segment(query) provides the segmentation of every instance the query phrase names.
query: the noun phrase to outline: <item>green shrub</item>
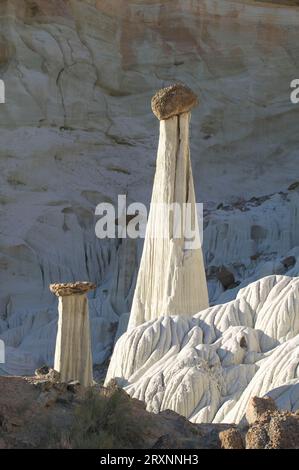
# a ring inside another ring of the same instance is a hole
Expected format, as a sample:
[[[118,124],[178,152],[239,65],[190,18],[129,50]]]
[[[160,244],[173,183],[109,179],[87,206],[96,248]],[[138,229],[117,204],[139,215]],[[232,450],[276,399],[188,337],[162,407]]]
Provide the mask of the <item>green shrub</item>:
[[[144,432],[145,423],[141,426],[140,422],[134,417],[129,399],[122,390],[115,390],[107,397],[100,395],[98,391],[90,390],[83,402],[76,408],[75,412],[74,421],[69,434],[69,443],[71,448],[92,449],[133,448],[138,448],[142,447],[143,441],[142,436]]]

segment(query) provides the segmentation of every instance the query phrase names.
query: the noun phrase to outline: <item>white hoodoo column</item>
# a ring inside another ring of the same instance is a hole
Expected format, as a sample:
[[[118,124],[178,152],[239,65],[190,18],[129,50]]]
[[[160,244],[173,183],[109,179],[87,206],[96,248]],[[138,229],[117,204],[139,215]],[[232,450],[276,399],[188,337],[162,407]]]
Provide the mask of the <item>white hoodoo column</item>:
[[[192,226],[199,241],[198,225],[194,187],[190,157],[189,136],[190,109],[197,104],[197,98],[191,90],[183,85],[175,85],[159,91],[152,100],[152,110],[160,120],[160,135],[154,184],[146,234],[128,328],[130,329],[155,318],[167,315],[185,315],[190,316],[204,309],[209,306],[207,286],[201,246],[193,244],[186,237],[186,224],[188,220],[188,212],[182,211],[188,202],[191,215]],[[175,229],[173,222],[175,207],[181,209],[182,218],[181,227],[181,237]]]
[[[55,295],[59,297],[59,304],[58,309],[59,315],[54,364],[54,369],[60,373],[60,382],[66,382],[73,380],[79,381],[81,385],[87,387],[93,385],[93,368],[91,348],[88,302],[86,294],[89,290],[94,289],[96,285],[86,282],[75,282],[77,283],[57,284],[50,285],[50,289]]]

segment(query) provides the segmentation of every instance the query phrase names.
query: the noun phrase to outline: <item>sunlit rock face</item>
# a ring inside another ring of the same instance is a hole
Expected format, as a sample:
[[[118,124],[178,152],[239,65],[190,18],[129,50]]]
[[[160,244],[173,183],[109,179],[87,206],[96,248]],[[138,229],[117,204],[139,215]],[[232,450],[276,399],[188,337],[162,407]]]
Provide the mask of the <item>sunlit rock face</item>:
[[[189,143],[189,124],[191,116],[191,112],[185,112],[160,121],[160,133],[156,172],[146,233],[130,315],[128,329],[160,316],[181,314],[189,316],[209,306],[208,293],[197,215]],[[177,111],[177,105],[180,100],[175,96],[176,90],[171,90],[170,101],[166,98],[166,111],[170,109],[169,105],[173,100]],[[195,227],[192,235],[190,227]]]
[[[14,373],[32,371],[35,366],[53,360],[56,329],[56,305],[47,290],[48,283],[84,279],[96,282],[99,286],[90,306],[92,330],[93,356],[97,362],[105,361],[110,353],[120,315],[129,311],[134,290],[138,254],[136,245],[96,240],[94,233],[96,204],[116,200],[117,194],[128,194],[128,201],[148,202],[151,194],[158,137],[158,123],[150,109],[150,100],[154,91],[174,81],[183,81],[200,96],[201,107],[193,112],[191,131],[191,147],[194,181],[198,200],[218,203],[285,190],[294,180],[298,166],[297,133],[299,108],[290,103],[290,81],[298,76],[299,62],[297,45],[299,10],[290,6],[234,1],[121,1],[3,0],[0,5],[0,77],[6,84],[6,105],[0,104],[0,155],[1,251],[0,334],[5,335],[10,361],[9,370]],[[210,221],[205,256],[210,264],[221,262],[221,227]],[[225,264],[230,264],[245,254],[236,252],[250,228],[242,229],[237,225],[237,244],[224,246]],[[298,244],[295,238],[289,243],[277,232],[279,252],[285,255]],[[258,245],[275,255],[267,239],[262,242],[257,231]],[[269,241],[277,235],[268,227]],[[246,256],[252,248],[246,237]],[[214,298],[219,294],[219,286],[213,286]],[[263,271],[270,275],[275,268],[269,267]],[[229,219],[230,230],[235,230],[235,224]],[[230,217],[221,212],[215,218]],[[249,275],[255,275],[254,263]]]
[[[241,290],[236,299],[223,305],[218,305],[204,310],[190,318],[180,316],[164,317],[143,324],[125,333],[117,342],[109,368],[106,383],[115,377],[131,396],[146,402],[148,410],[156,412],[170,408],[194,422],[239,422],[244,416],[250,397],[268,394],[277,400],[278,405],[290,410],[297,410],[299,406],[299,369],[298,365],[299,339],[299,279],[286,276],[267,276]]]

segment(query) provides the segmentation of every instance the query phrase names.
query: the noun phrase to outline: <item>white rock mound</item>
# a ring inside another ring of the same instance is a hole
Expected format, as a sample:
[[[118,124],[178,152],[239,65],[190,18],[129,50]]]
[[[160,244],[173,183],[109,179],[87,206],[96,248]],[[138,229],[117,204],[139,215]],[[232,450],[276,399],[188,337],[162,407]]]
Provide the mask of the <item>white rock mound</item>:
[[[155,412],[171,409],[185,416],[193,422],[239,422],[244,416],[247,404],[251,396],[263,396],[267,393],[276,399],[279,406],[292,410],[299,408],[299,277],[273,276],[263,278],[240,290],[236,299],[228,303],[211,307],[189,318],[182,316],[161,317],[156,320],[145,323],[125,333],[116,344],[106,379],[106,384],[115,377],[131,396],[146,402],[148,410]]]

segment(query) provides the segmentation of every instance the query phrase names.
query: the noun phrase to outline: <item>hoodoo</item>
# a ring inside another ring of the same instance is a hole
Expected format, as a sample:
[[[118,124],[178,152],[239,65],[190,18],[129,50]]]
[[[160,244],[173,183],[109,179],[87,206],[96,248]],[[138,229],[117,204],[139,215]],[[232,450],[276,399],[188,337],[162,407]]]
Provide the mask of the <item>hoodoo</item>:
[[[209,306],[206,278],[199,234],[195,195],[190,157],[189,140],[189,125],[192,108],[198,104],[197,96],[187,87],[181,84],[176,84],[158,91],[152,100],[152,110],[160,121],[160,134],[156,169],[151,204],[143,250],[131,312],[128,329],[135,327],[147,321],[161,316],[174,315],[182,315],[191,316]]]
[[[92,360],[89,319],[88,300],[85,294],[96,287],[94,284],[87,282],[75,282],[77,283],[53,284],[50,285],[50,289],[59,299],[59,315],[54,364],[54,369],[60,373],[60,381],[65,382],[76,380],[82,385],[87,387],[93,385]]]

